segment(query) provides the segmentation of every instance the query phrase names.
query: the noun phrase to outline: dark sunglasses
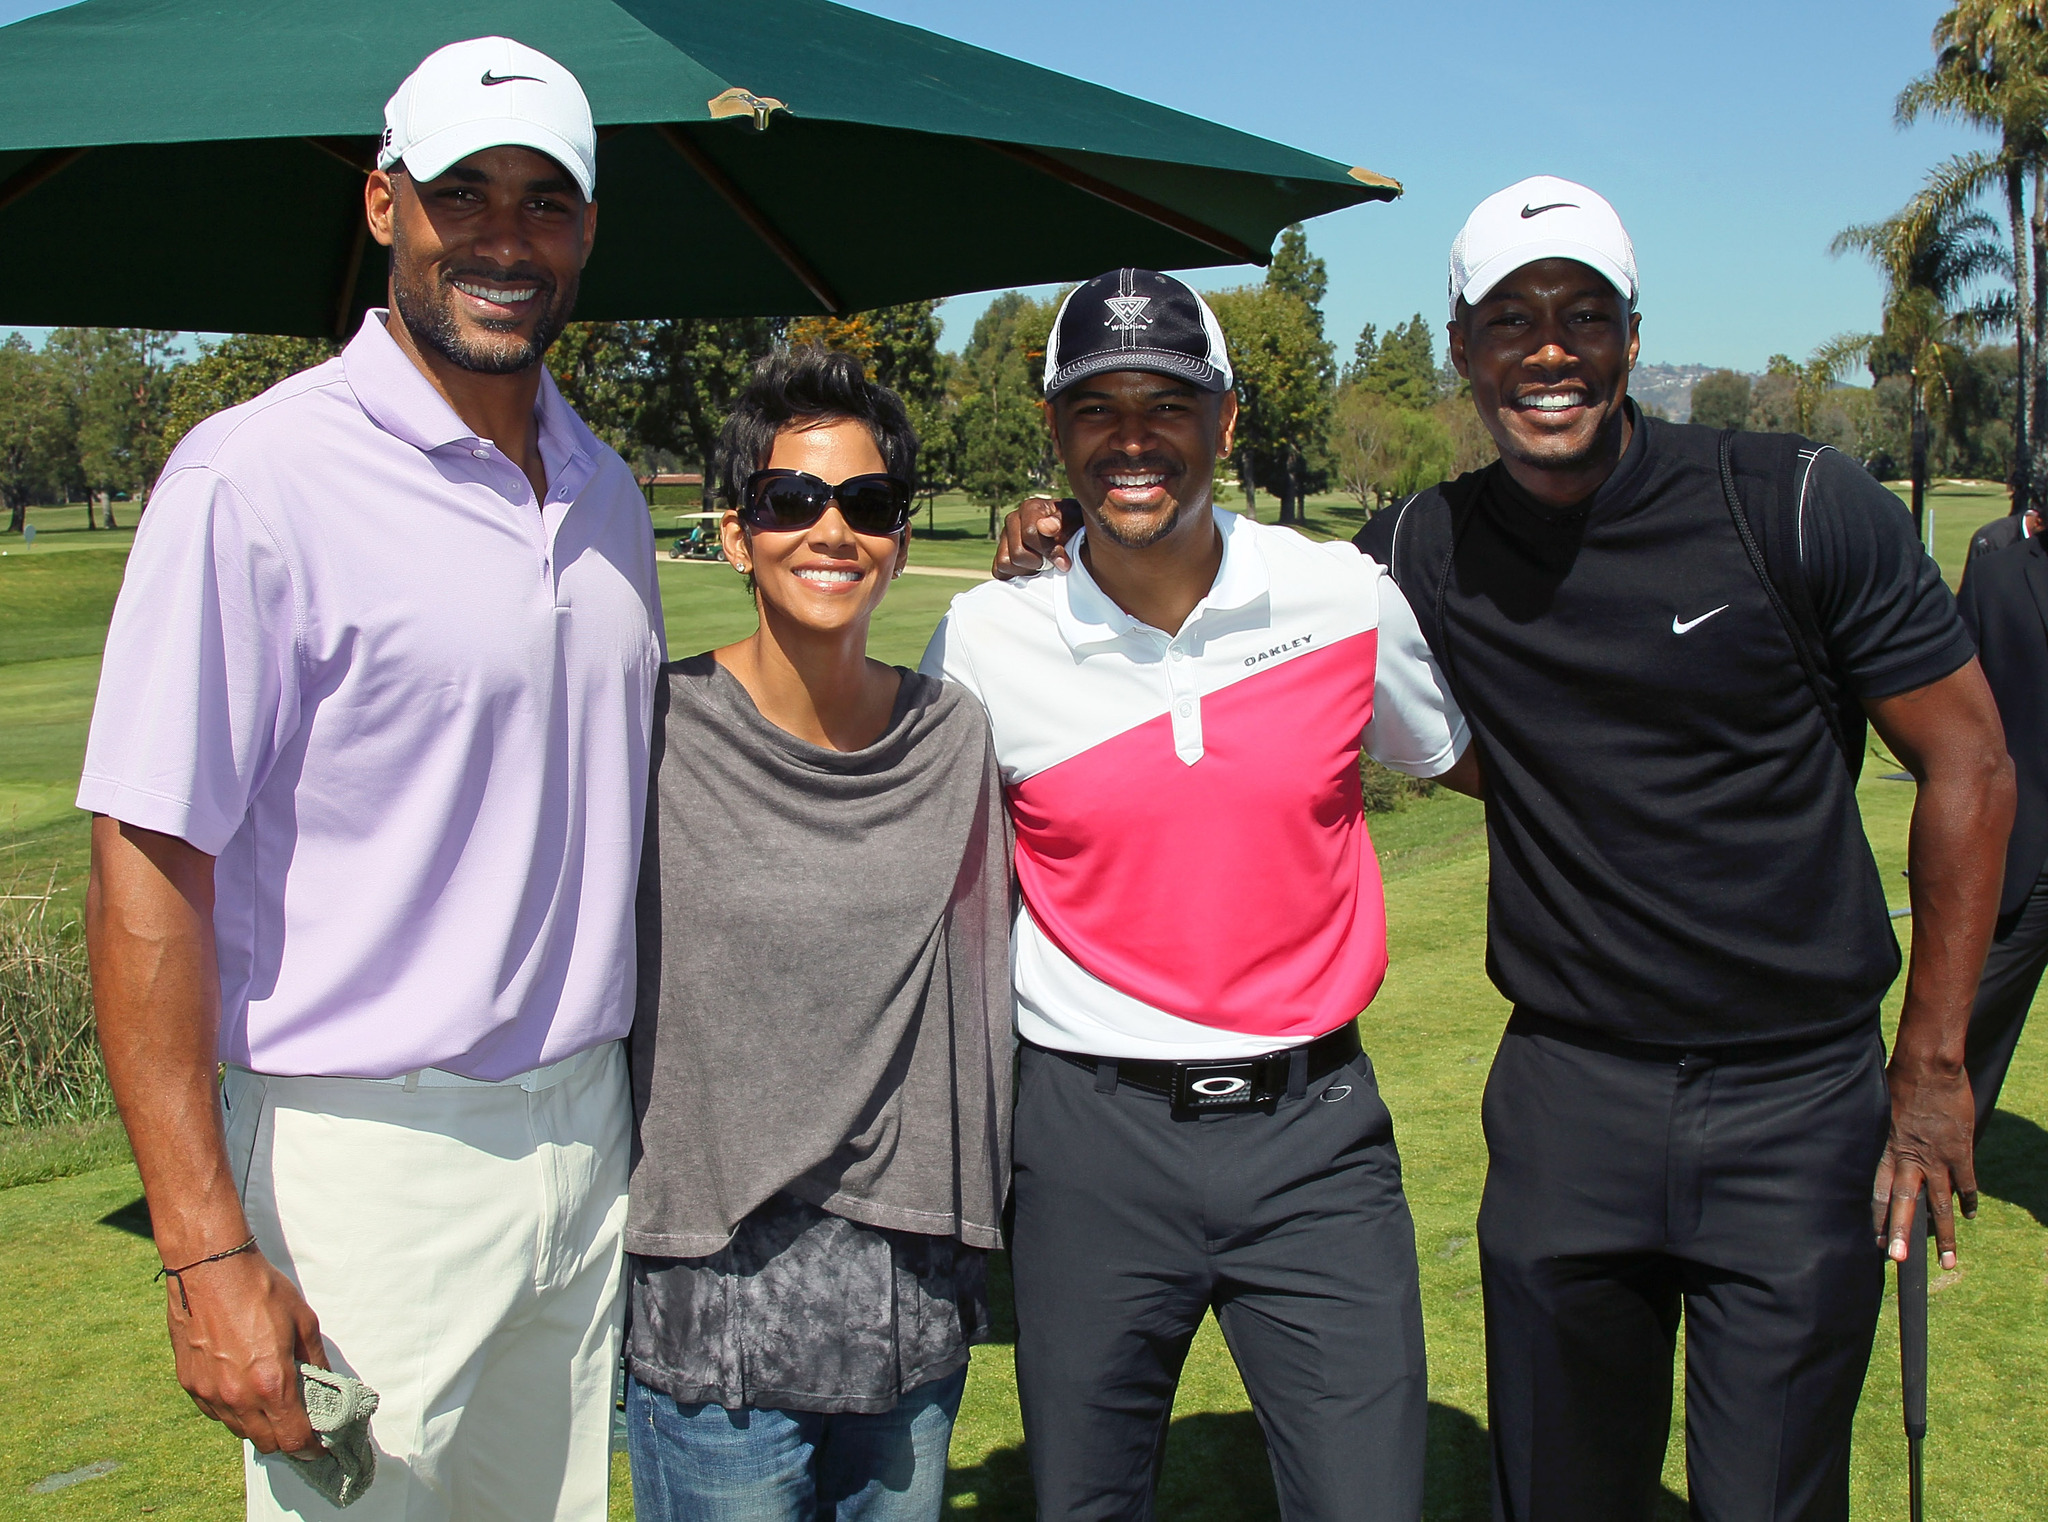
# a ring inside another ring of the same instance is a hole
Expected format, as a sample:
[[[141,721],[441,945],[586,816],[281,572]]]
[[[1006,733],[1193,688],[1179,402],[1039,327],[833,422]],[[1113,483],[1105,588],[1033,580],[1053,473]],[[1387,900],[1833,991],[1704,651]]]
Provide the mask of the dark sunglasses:
[[[834,486],[811,474],[784,468],[770,468],[755,472],[746,483],[741,519],[754,528],[766,530],[796,530],[812,526],[835,501],[849,528],[857,533],[876,536],[893,535],[908,525],[913,493],[909,483],[884,473],[859,474]]]

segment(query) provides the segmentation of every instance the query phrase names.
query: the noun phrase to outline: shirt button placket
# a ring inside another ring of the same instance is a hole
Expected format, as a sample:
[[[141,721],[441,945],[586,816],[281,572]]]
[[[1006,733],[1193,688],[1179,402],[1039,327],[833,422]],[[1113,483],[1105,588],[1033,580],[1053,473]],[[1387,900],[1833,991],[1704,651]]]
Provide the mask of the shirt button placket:
[[[1204,749],[1200,699],[1184,649],[1176,641],[1169,644],[1167,670],[1170,700],[1170,714],[1176,755],[1183,763],[1192,765],[1201,759]]]

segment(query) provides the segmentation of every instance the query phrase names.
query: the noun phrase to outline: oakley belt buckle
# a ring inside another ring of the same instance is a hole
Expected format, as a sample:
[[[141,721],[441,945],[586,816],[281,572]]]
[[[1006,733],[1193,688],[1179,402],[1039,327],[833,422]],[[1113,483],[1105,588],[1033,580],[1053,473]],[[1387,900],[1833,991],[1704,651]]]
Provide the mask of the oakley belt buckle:
[[[1181,1064],[1177,1070],[1173,1099],[1174,1109],[1181,1111],[1248,1107],[1261,1101],[1257,1080],[1260,1064],[1254,1060],[1237,1062]]]

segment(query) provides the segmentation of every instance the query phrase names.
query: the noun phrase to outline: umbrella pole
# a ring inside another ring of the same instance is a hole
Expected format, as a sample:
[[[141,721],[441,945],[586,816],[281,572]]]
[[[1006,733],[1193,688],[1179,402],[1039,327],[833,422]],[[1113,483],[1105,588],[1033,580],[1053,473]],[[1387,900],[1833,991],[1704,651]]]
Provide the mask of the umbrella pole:
[[[1928,1229],[1927,1198],[1923,1192],[1918,1201],[1913,1231],[1908,1235],[1908,1258],[1897,1265],[1897,1274],[1904,1425],[1908,1444],[1909,1478],[1909,1509],[1911,1522],[1923,1522],[1924,1440],[1927,1428],[1926,1399],[1928,1367]]]

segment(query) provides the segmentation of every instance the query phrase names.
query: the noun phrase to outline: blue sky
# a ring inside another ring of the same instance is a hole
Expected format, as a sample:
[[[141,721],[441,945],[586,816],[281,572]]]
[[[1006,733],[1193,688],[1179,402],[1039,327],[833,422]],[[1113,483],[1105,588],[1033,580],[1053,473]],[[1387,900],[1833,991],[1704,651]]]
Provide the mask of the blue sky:
[[[1612,200],[1632,232],[1642,273],[1644,361],[1760,368],[1775,351],[1801,355],[1837,332],[1874,327],[1879,284],[1866,267],[1825,253],[1836,230],[1896,210],[1936,161],[1981,139],[1948,126],[1892,127],[1896,91],[1929,61],[1928,34],[1943,5],[1893,0],[1582,1],[1567,7],[1487,0],[1424,4],[1409,0],[1289,0],[1284,4],[1187,0],[1169,7],[1136,0],[857,0],[859,7],[1401,179],[1408,191],[1398,202],[1350,209],[1308,224],[1309,243],[1329,263],[1328,329],[1345,353],[1362,322],[1386,327],[1417,311],[1440,323],[1446,248],[1471,205],[1529,173],[1551,172],[1588,183]],[[987,297],[947,302],[945,345],[956,349]],[[1248,266],[1198,275],[1205,288],[1259,278]],[[49,8],[32,0],[0,0],[0,23]]]
[[[1927,123],[1901,133],[1891,122],[1896,91],[1930,62],[1929,33],[1944,5],[1891,0],[1583,1],[1567,6],[1481,0],[1288,0],[1284,5],[1190,0],[1172,6],[1097,0],[854,0],[862,8],[1401,179],[1407,189],[1400,201],[1339,212],[1307,224],[1310,244],[1329,264],[1328,328],[1344,352],[1364,321],[1385,328],[1417,311],[1441,323],[1447,247],[1472,204],[1527,174],[1554,173],[1589,184],[1613,201],[1632,233],[1643,278],[1643,360],[1760,369],[1776,351],[1802,356],[1836,332],[1874,328],[1880,284],[1864,266],[1825,253],[1838,229],[1895,211],[1942,156],[1978,144],[1977,135]],[[960,298],[946,304],[948,348],[961,341],[986,299]],[[1233,284],[1258,275],[1250,268],[1199,275],[1202,286]]]

